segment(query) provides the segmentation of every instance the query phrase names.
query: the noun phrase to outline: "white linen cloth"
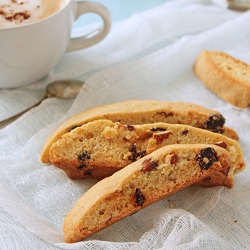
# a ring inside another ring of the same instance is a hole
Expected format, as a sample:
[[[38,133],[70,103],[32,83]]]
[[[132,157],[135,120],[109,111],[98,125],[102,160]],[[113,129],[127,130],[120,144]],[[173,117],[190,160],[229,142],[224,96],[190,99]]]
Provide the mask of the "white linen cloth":
[[[220,111],[227,119],[226,125],[233,128],[238,132],[247,167],[250,162],[250,154],[248,149],[250,144],[250,108],[238,109],[223,101],[204,87],[195,76],[192,67],[199,53],[204,49],[224,51],[250,64],[250,12],[239,13],[220,8],[202,0],[181,0],[167,3],[159,7],[114,24],[110,35],[101,43],[91,48],[78,52],[66,54],[56,69],[50,74],[49,79],[74,78],[86,80],[76,100],[60,100],[54,98],[47,100],[21,117],[15,122],[0,131],[0,249],[144,249],[166,249],[170,250],[193,249],[250,249],[250,219],[248,214],[250,210],[250,168],[235,176],[235,187],[229,190],[223,187],[207,188],[192,186],[158,202],[129,217],[122,220],[79,243],[69,244],[63,243],[62,228],[64,217],[79,197],[94,184],[96,180],[69,180],[62,171],[50,165],[41,164],[39,156],[46,138],[58,125],[72,115],[94,106],[129,99],[150,99],[174,101],[184,101],[198,104]]]

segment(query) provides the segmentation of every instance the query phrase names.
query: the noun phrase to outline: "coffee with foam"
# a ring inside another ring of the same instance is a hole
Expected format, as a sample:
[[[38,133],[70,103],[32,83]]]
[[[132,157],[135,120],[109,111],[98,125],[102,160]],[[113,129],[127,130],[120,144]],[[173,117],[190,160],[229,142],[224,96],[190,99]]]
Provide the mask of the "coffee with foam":
[[[44,19],[49,16],[53,14],[63,7],[70,0],[1,0],[0,5],[0,27],[16,26],[17,25],[31,23]]]

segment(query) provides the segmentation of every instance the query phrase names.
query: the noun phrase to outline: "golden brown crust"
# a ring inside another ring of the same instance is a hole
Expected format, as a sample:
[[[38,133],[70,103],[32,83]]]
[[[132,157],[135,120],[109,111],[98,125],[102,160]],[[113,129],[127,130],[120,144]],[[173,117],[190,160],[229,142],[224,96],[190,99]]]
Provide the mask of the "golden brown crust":
[[[98,120],[90,122],[67,133],[55,142],[50,149],[50,161],[56,166],[64,170],[69,178],[88,178],[92,177],[101,179],[111,175],[124,167],[137,160],[164,146],[174,144],[196,144],[198,143],[219,145],[225,148],[230,152],[232,159],[232,164],[230,169],[226,172],[221,173],[221,175],[211,176],[209,180],[202,181],[200,184],[208,186],[224,185],[229,188],[233,187],[234,174],[243,170],[245,166],[241,149],[238,142],[220,134],[197,128],[186,125],[160,123],[137,125],[123,125],[120,123],[114,123],[109,120]]]
[[[250,66],[243,62],[234,58],[229,55],[219,51],[203,51],[198,57],[195,63],[194,67],[194,71],[197,76],[206,87],[216,94],[221,98],[227,102],[237,107],[242,108],[247,107],[250,103]]]
[[[126,101],[120,102],[102,106],[92,108],[70,118],[57,128],[47,139],[41,154],[41,161],[45,163],[49,163],[49,150],[52,144],[65,133],[67,133],[74,128],[95,120],[102,119],[108,119],[115,122],[118,121],[124,124],[139,124],[161,122],[165,122],[175,124],[179,123],[201,128],[208,129],[214,132],[219,132],[223,133],[225,118],[218,112],[214,110],[211,110],[201,106],[193,104],[180,102],[166,102],[150,100],[128,100]],[[235,137],[237,137],[237,133],[231,133]]]
[[[224,133],[220,133],[223,135],[230,138],[238,141],[239,139],[239,137],[235,130],[231,129],[233,128],[224,127],[223,132]]]
[[[159,200],[217,172],[230,167],[231,160],[230,155],[225,149],[214,145],[205,144],[183,145],[172,145],[161,148],[149,155],[131,164],[109,177],[104,179],[96,184],[85,193],[76,203],[65,218],[63,230],[66,242],[70,243],[80,241],[112,224],[121,219],[142,209],[147,206]]]

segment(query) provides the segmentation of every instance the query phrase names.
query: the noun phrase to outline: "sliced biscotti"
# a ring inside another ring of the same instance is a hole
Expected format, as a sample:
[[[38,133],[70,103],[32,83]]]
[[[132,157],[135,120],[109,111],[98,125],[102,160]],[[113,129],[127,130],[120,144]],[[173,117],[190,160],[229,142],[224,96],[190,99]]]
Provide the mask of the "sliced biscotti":
[[[233,105],[238,107],[243,108],[247,107],[250,103],[250,66],[243,62],[234,58],[229,55],[219,51],[203,51],[198,57],[196,62],[194,66],[194,71],[197,76],[205,86],[216,94],[221,98],[227,102]]]
[[[231,188],[234,182],[234,173],[241,171],[245,168],[241,149],[238,142],[220,134],[186,125],[160,123],[137,125],[122,124],[118,122],[115,123],[109,120],[96,120],[76,128],[64,135],[51,146],[49,154],[51,163],[64,170],[68,177],[73,178],[87,178],[92,177],[101,179],[110,175],[137,160],[164,146],[174,144],[195,144],[199,143],[214,144],[225,148],[231,154],[232,162],[230,169],[224,170],[211,177],[204,179],[200,184],[207,186],[213,186],[222,185]]]
[[[76,203],[65,218],[63,230],[66,242],[70,243],[79,241],[101,230],[119,220],[140,210],[154,202],[176,192],[205,178],[217,172],[230,167],[230,154],[223,148],[218,146],[206,144],[201,144],[187,145],[184,144],[180,145],[172,145],[164,147],[137,161],[131,164],[109,177],[102,180],[90,188]]]
[[[229,138],[238,139],[237,133],[233,130],[224,127],[225,119],[220,113],[214,110],[211,110],[201,106],[193,104],[180,102],[166,102],[150,100],[126,100],[128,101],[119,102],[107,105],[92,108],[70,118],[58,127],[47,139],[41,154],[41,161],[45,163],[49,163],[49,150],[53,143],[64,134],[77,127],[92,121],[100,119],[108,119],[115,122],[119,121],[123,124],[139,124],[161,122],[165,122],[173,124],[184,124],[208,130],[219,133],[226,134]]]

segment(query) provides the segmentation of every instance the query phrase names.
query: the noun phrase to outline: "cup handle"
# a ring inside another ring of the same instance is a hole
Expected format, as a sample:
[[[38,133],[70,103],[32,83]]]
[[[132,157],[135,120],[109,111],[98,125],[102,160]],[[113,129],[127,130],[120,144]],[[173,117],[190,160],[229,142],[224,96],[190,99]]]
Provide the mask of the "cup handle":
[[[75,38],[71,38],[69,46],[67,49],[67,52],[73,51],[85,48],[93,45],[97,43],[106,37],[110,30],[111,26],[111,16],[109,11],[106,7],[99,3],[93,2],[86,1],[82,2],[75,2],[76,6],[76,9],[75,20],[78,18],[82,15],[88,13],[95,13],[99,15],[102,18],[103,22],[103,26],[91,32],[90,34],[84,35],[80,37]]]

